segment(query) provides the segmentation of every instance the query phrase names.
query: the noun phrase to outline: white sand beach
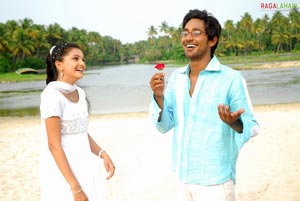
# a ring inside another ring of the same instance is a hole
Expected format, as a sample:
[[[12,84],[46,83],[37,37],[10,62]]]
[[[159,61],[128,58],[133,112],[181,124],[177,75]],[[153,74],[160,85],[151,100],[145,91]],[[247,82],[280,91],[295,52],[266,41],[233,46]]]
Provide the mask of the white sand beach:
[[[96,141],[108,151],[116,166],[116,174],[111,180],[102,182],[105,192],[106,201],[174,201],[174,179],[170,167],[171,142],[172,132],[162,135],[157,132],[149,118],[147,113],[130,113],[132,114],[94,115],[90,117],[90,132]],[[253,138],[243,147],[238,159],[236,193],[237,201],[300,201],[300,103],[292,104],[258,106],[254,107],[255,114],[261,126],[261,131],[259,135]],[[0,201],[39,201],[39,193],[38,166],[41,129],[40,117],[0,117],[0,159],[1,163],[0,180]],[[103,167],[99,167],[99,171],[105,173]]]

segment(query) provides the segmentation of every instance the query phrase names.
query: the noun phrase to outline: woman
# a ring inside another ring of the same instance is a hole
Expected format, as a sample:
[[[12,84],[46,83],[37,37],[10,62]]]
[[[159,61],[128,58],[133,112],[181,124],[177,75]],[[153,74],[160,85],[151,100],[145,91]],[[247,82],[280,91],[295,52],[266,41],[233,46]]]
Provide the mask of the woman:
[[[109,156],[92,138],[88,133],[88,109],[85,92],[74,83],[81,79],[86,68],[84,55],[81,49],[77,44],[71,43],[66,43],[52,47],[46,59],[47,69],[46,87],[41,95],[41,103],[40,108],[43,127],[43,139],[40,168],[41,188],[41,200],[44,201],[72,201],[97,201],[101,200],[101,181],[100,170],[94,164],[93,153],[103,159],[105,167],[108,173],[107,179],[110,179],[114,174],[115,168],[113,163]]]

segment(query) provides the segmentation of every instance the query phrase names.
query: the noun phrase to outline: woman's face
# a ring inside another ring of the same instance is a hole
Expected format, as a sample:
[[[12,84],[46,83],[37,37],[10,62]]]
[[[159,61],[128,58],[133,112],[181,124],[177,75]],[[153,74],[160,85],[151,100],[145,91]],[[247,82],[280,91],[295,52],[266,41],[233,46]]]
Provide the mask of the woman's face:
[[[83,77],[83,74],[86,68],[84,55],[82,51],[77,48],[73,48],[69,50],[69,51],[63,58],[62,62],[58,61],[57,61],[56,65],[58,70],[58,76],[57,80],[59,81],[63,81],[68,83],[73,84],[77,81]],[[60,74],[63,73],[63,75]]]

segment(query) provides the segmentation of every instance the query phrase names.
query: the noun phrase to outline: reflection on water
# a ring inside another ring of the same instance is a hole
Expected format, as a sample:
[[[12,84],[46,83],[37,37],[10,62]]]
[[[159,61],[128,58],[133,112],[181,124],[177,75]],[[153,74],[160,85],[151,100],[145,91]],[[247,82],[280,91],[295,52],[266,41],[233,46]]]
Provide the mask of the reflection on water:
[[[153,65],[124,65],[122,66],[114,66],[109,68],[105,68],[90,70],[86,72],[84,78],[77,83],[85,90],[90,103],[92,114],[102,114],[132,112],[147,112],[152,93],[148,83],[151,77],[156,71]],[[300,102],[300,68],[275,68],[273,69],[251,70],[241,71],[246,80],[253,105]],[[26,82],[18,83],[0,84],[0,116],[32,116],[39,115],[40,94],[45,86],[45,81],[37,81],[33,82]],[[166,68],[164,72],[168,78],[175,68]]]

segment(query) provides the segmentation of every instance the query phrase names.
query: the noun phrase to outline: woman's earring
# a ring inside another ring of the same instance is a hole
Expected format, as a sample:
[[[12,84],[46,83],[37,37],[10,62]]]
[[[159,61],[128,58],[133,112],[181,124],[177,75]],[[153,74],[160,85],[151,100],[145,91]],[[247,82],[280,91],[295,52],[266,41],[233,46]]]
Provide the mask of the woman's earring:
[[[60,75],[60,79],[62,82],[63,78],[63,74],[64,76],[63,71],[61,71]]]

